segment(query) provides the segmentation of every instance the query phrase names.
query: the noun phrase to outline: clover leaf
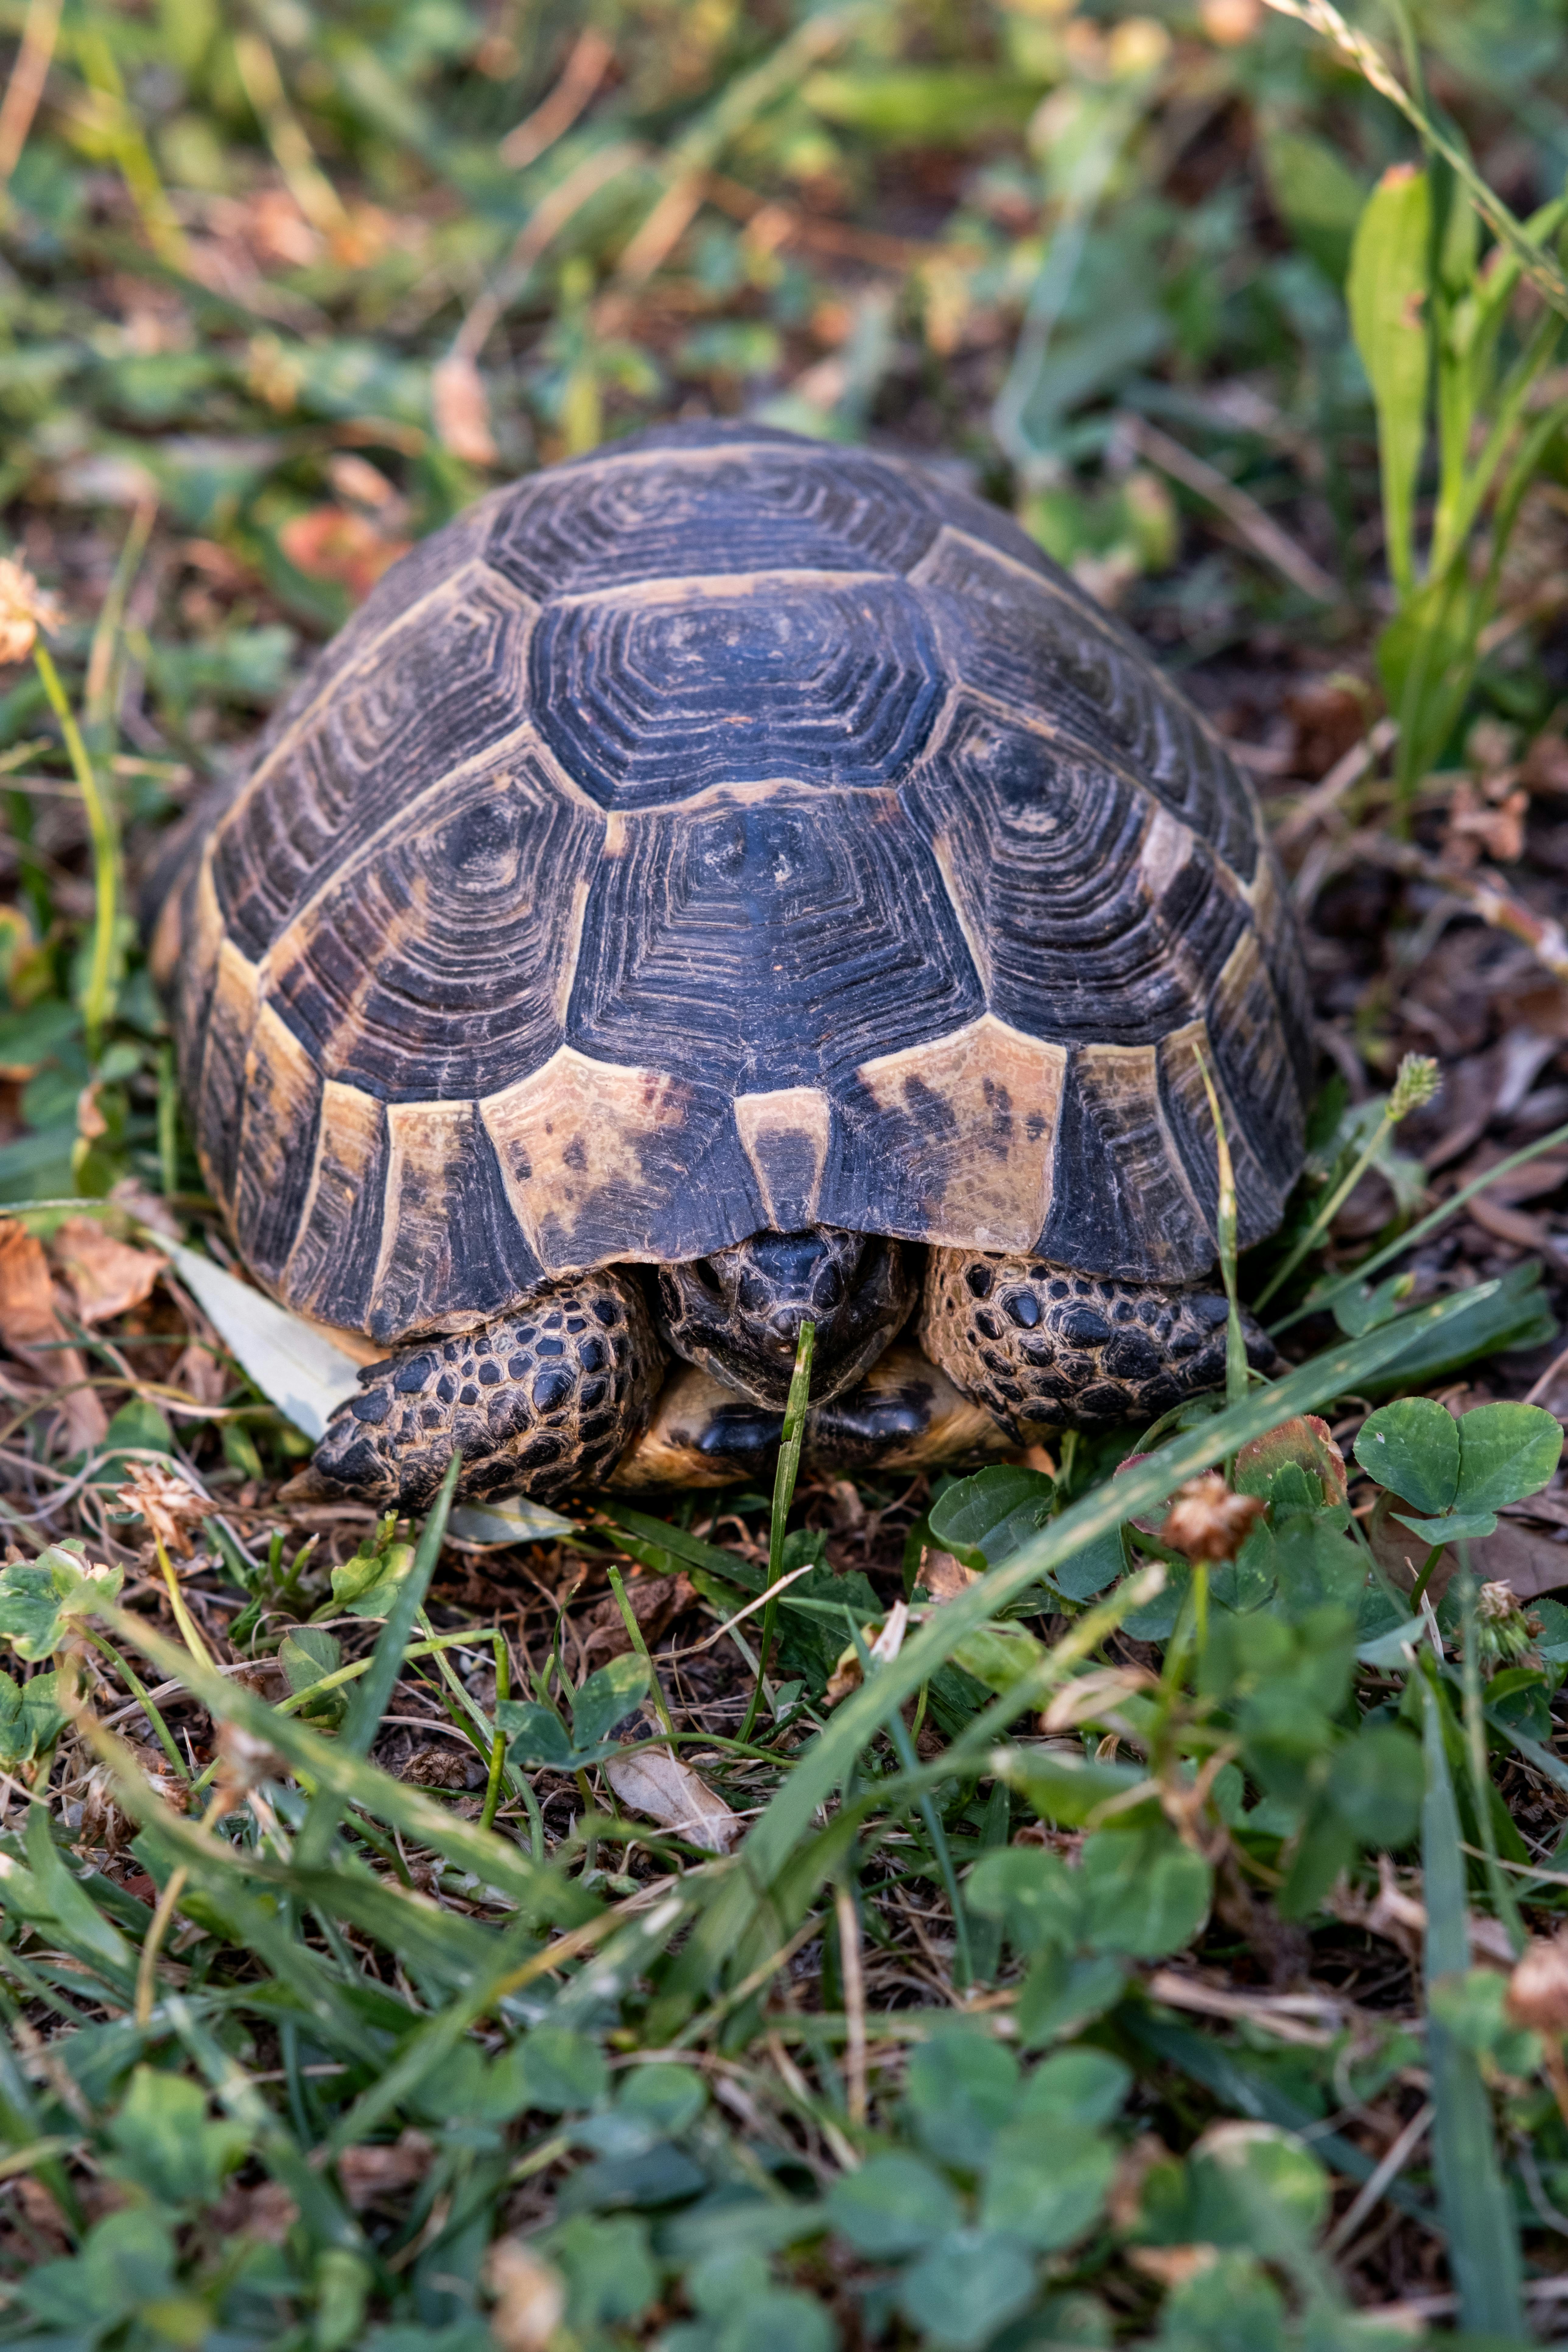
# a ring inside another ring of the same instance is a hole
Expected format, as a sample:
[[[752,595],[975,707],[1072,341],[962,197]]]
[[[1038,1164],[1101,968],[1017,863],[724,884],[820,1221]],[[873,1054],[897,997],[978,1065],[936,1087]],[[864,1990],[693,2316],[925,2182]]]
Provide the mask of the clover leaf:
[[[100,1603],[116,1600],[124,1580],[121,1569],[89,1563],[82,1540],[74,1538],[46,1549],[36,1560],[13,1562],[0,1570],[0,1637],[9,1640],[17,1657],[31,1664],[53,1654],[66,1640],[72,1619],[91,1614]]]

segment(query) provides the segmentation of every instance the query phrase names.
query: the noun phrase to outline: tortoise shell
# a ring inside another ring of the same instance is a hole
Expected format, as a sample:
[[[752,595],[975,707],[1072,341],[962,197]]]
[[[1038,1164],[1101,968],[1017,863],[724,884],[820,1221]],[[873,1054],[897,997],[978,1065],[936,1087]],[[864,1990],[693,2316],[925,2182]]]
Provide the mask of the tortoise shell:
[[[1217,1086],[1236,1168],[1241,1240],[1272,1230],[1301,1160],[1307,1030],[1299,945],[1249,789],[1221,747],[1130,638],[1003,514],[911,463],[744,425],[649,432],[507,487],[421,544],[388,572],[267,730],[248,775],[186,858],[159,920],[153,963],[169,991],[202,1161],[249,1267],[290,1307],[382,1341],[502,1313],[542,1279],[616,1261],[680,1262],[752,1234],[822,1223],[949,1245],[1030,1253],[1095,1274],[1179,1281],[1214,1263],[1216,1148],[1203,1064]]]

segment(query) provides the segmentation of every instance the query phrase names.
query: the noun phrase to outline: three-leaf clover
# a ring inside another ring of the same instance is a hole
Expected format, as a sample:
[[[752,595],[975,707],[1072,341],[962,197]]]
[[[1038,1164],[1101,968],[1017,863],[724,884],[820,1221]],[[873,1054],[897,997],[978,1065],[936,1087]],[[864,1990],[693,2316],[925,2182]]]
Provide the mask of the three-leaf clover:
[[[1561,1455],[1564,1432],[1554,1415],[1537,1407],[1510,1402],[1480,1406],[1457,1420],[1431,1399],[1413,1398],[1392,1402],[1372,1414],[1355,1441],[1354,1453],[1362,1470],[1411,1507],[1393,1515],[1398,1524],[1431,1546],[1492,1535],[1500,1508],[1536,1493],[1552,1479]]]

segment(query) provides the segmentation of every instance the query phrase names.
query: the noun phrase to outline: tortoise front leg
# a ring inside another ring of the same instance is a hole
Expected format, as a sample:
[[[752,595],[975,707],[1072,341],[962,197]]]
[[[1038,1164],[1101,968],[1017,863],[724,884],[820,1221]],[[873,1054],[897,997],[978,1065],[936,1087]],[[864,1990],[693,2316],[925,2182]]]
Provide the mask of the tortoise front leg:
[[[434,1494],[456,1449],[465,1459],[458,1494],[468,1497],[519,1490],[548,1505],[579,1484],[599,1482],[643,1429],[662,1370],[664,1358],[636,1279],[608,1270],[542,1286],[519,1307],[469,1332],[416,1342],[361,1372],[362,1392],[335,1412],[312,1460],[317,1476],[374,1505],[418,1510]]]
[[[1224,1386],[1227,1300],[1214,1288],[1157,1285],[1085,1276],[1039,1259],[952,1249],[932,1249],[929,1259],[919,1332],[928,1352],[963,1392],[983,1406],[1021,1443],[1029,1443],[1043,1429],[1067,1426],[1090,1431],[1125,1422],[1151,1420],[1195,1393]],[[1252,1316],[1243,1314],[1248,1362],[1266,1370],[1278,1361],[1272,1344]]]

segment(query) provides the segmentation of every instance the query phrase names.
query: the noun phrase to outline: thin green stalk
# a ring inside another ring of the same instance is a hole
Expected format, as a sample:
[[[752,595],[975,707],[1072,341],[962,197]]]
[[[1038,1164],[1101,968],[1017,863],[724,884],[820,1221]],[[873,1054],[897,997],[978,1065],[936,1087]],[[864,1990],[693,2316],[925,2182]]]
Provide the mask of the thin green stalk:
[[[109,1659],[126,1684],[151,1723],[159,1742],[180,1780],[188,1785],[191,1778],[186,1760],[181,1757],[163,1717],[151,1698],[145,1686],[117,1649],[105,1637],[84,1626],[89,1641]]]
[[[1375,1160],[1391,1132],[1413,1111],[1434,1099],[1441,1084],[1436,1064],[1429,1057],[1407,1054],[1403,1057],[1381,1119],[1371,1139],[1272,1276],[1255,1303],[1259,1311],[1292,1274],[1298,1265],[1328,1229],[1336,1214]]]
[[[47,649],[40,637],[32,647],[36,667],[60,729],[87,814],[93,863],[95,907],[91,955],[81,1003],[89,1059],[96,1059],[114,1009],[121,892],[121,856],[118,825],[110,802],[100,787],[59,676]]]
[[[1244,1401],[1249,1383],[1245,1335],[1239,1308],[1237,1265],[1237,1206],[1233,1165],[1222,1108],[1202,1050],[1194,1045],[1194,1055],[1207,1099],[1215,1131],[1217,1166],[1216,1241],[1222,1280],[1228,1306],[1226,1349],[1226,1401],[1229,1405]]]
[[[674,1727],[658,1676],[644,1634],[628,1597],[618,1568],[612,1563],[606,1569],[612,1591],[634,1650],[647,1668],[649,1679],[649,1696],[662,1729],[668,1738],[674,1738]]]
[[[809,1395],[816,1324],[808,1319],[800,1327],[795,1366],[788,1392],[776,1472],[771,1518],[766,1586],[770,1591],[783,1574],[783,1555],[787,1519],[798,1473]],[[749,1707],[739,1737],[744,1743],[751,1740],[762,1702],[777,1610],[776,1599],[768,1599],[759,1643],[757,1671]]]
[[[1476,1177],[1412,1228],[1392,1240],[1346,1274],[1311,1295],[1268,1328],[1274,1338],[1308,1316],[1331,1308],[1336,1299],[1362,1286],[1394,1258],[1417,1246],[1480,1193],[1510,1173],[1568,1141],[1568,1126],[1566,1122]]]
[[[1528,1940],[1514,1888],[1500,1865],[1492,1811],[1494,1788],[1488,1764],[1485,1711],[1479,1668],[1477,1582],[1469,1566],[1468,1540],[1458,1545],[1461,1565],[1458,1583],[1462,1613],[1463,1650],[1461,1666],[1467,1757],[1476,1816],[1486,1863],[1488,1883],[1496,1913],[1506,1928],[1516,1958],[1521,1954]]]

